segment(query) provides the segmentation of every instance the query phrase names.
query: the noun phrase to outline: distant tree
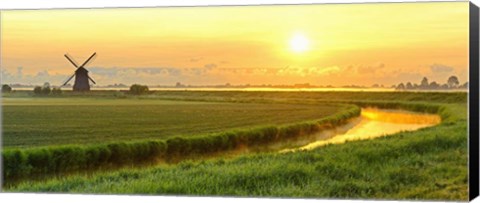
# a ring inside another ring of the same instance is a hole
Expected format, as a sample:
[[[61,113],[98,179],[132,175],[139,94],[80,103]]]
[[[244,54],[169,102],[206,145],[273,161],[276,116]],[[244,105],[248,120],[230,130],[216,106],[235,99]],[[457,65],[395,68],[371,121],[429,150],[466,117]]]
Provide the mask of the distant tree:
[[[52,91],[51,91],[53,95],[58,95],[62,94],[62,92],[61,88],[52,88]]]
[[[406,85],[406,89],[413,89],[414,88],[411,82],[408,82]]]
[[[47,82],[42,86],[35,86],[33,91],[35,95],[49,95],[52,91],[52,90],[49,83]]]
[[[458,87],[460,88],[467,89],[469,87],[469,83],[467,82],[466,82],[462,85]]]
[[[439,89],[440,87],[440,85],[434,81],[430,83],[429,86],[430,89]]]
[[[3,84],[1,88],[2,93],[8,93],[12,91],[12,89],[9,85],[5,84]]]
[[[396,89],[405,89],[405,85],[402,83],[401,83],[397,85]]]
[[[425,77],[424,76],[420,84],[421,89],[422,88],[428,88],[429,87],[429,83],[427,78]]]
[[[449,88],[448,84],[443,84],[442,86],[441,84],[441,89],[449,89]]]
[[[448,79],[447,83],[450,88],[455,88],[459,85],[459,81],[457,77],[455,76],[450,76]]]
[[[35,93],[33,94],[40,95],[42,94],[42,87],[40,86],[35,86],[33,92]]]
[[[129,92],[132,94],[137,95],[145,94],[149,92],[148,86],[136,84],[132,84],[134,85],[131,85]]]
[[[50,94],[51,90],[50,84],[47,82],[45,82],[42,88],[42,90],[41,90],[43,95],[47,95]]]
[[[179,82],[177,82],[175,86],[178,87],[183,87],[184,85]]]

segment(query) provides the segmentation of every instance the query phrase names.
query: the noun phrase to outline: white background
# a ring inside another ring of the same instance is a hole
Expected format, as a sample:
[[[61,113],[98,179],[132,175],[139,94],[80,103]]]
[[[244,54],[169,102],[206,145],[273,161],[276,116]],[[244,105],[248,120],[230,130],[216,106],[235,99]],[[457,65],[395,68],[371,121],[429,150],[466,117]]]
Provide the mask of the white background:
[[[137,7],[167,6],[224,5],[249,5],[272,4],[288,4],[311,3],[352,3],[375,2],[423,2],[427,0],[405,0],[401,1],[397,0],[311,0],[264,0],[260,1],[250,0],[184,0],[180,1],[170,0],[159,1],[147,0],[119,0],[109,1],[87,0],[0,0],[0,9],[23,9],[68,8],[86,8]],[[308,199],[277,199],[233,198],[203,197],[142,196],[112,195],[83,195],[61,194],[36,194],[4,193],[0,195],[0,202],[36,202],[60,203],[67,202],[71,203],[96,202],[114,202],[118,203],[133,202],[137,202],[146,203],[163,201],[168,202],[195,202],[222,203],[227,201],[232,203],[249,202],[268,203],[272,202],[279,203],[290,203],[297,202],[301,203],[322,202],[345,202],[345,200],[330,200]],[[348,202],[385,202],[383,201],[349,200]],[[476,5],[480,5],[480,0],[472,0]],[[476,198],[474,202],[480,202],[480,198]],[[439,2],[445,0],[435,0]]]

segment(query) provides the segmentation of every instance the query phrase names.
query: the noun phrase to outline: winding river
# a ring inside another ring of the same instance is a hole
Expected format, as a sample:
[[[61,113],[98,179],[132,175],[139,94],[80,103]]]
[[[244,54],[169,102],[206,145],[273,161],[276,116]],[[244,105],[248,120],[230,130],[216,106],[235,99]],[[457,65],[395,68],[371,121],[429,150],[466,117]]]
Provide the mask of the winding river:
[[[280,150],[280,152],[289,152],[301,150],[309,150],[329,144],[341,144],[349,141],[370,139],[393,134],[403,131],[414,131],[419,129],[436,125],[440,123],[441,119],[439,115],[433,114],[418,113],[409,111],[399,110],[388,110],[372,108],[363,108],[361,112],[361,116],[353,119],[345,125],[337,127],[333,129],[320,132],[314,135],[315,141],[306,144],[299,147]]]

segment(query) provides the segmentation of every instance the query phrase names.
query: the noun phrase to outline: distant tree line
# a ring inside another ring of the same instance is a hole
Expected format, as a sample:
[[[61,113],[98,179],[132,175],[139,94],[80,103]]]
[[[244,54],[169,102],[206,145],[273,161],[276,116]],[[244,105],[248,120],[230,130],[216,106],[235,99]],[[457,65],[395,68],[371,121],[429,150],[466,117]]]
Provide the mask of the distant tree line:
[[[150,91],[149,90],[148,86],[144,85],[136,84],[134,84],[130,86],[129,93],[135,95],[139,95],[146,94]]]
[[[41,96],[52,95],[58,95],[62,94],[62,90],[59,88],[51,88],[49,83],[47,82],[42,86],[35,86],[33,90],[34,94],[37,95]]]
[[[416,90],[414,89],[423,90],[437,90],[458,89],[467,89],[468,87],[468,82],[463,83],[465,84],[460,85],[460,83],[457,77],[455,76],[450,76],[445,84],[441,84],[434,81],[430,82],[429,83],[428,78],[424,77],[423,78],[420,83],[421,84],[413,84],[410,82],[405,83],[407,84],[401,83],[395,86],[395,89],[402,90]]]

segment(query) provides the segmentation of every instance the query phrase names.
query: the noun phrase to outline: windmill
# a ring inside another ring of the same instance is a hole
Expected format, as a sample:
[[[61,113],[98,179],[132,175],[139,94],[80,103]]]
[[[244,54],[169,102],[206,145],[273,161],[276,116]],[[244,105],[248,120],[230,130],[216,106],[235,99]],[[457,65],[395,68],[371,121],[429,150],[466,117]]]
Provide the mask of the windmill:
[[[70,77],[68,79],[62,86],[64,86],[74,77],[75,77],[75,81],[73,87],[73,91],[89,91],[90,87],[89,80],[93,82],[93,84],[96,84],[94,80],[90,77],[88,75],[88,70],[84,68],[96,55],[96,53],[93,53],[84,63],[79,66],[68,54],[63,55],[68,59],[66,60],[70,61],[76,68],[74,74]]]

